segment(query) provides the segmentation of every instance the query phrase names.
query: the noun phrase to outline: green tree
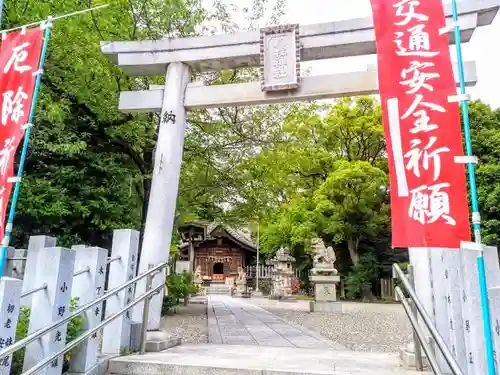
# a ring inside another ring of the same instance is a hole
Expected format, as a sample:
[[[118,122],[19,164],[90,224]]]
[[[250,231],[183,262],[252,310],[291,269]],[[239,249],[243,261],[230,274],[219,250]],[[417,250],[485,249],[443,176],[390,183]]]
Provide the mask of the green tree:
[[[376,258],[383,258],[388,252],[388,225],[387,164],[384,153],[385,145],[379,106],[372,98],[345,98],[332,105],[302,104],[292,106],[283,123],[283,136],[274,148],[268,148],[256,156],[241,164],[253,186],[260,186],[261,190],[242,190],[245,204],[249,202],[262,209],[260,217],[264,217],[261,241],[264,254],[272,255],[280,245],[288,245],[299,260],[298,267],[306,269],[311,267],[310,244],[312,237],[319,236],[327,243],[335,247],[342,272],[347,273],[352,264],[357,264],[362,253],[369,252]]]
[[[231,19],[229,8],[220,1],[215,1],[213,9],[203,9],[201,0],[111,0],[112,6],[91,14],[77,16],[57,21],[53,30],[32,139],[15,224],[15,245],[21,246],[29,235],[47,233],[57,236],[61,246],[82,242],[105,247],[109,246],[111,230],[117,228],[142,228],[146,216],[158,120],[157,114],[123,114],[118,111],[118,93],[123,90],[146,89],[151,83],[162,84],[164,77],[129,77],[100,53],[100,42],[110,40],[140,40],[191,36],[201,33],[208,34],[218,31],[234,31],[238,28]],[[224,215],[221,205],[232,202],[241,181],[232,178],[231,169],[255,149],[273,137],[274,131],[264,121],[273,110],[256,110],[235,108],[217,111],[195,111],[190,113],[179,196],[177,222],[198,218],[210,220]],[[93,6],[100,2],[57,0],[38,2],[14,0],[6,2],[4,10],[4,24],[6,28]],[[197,74],[209,84],[248,80],[255,75],[256,70],[248,69],[235,72]],[[250,24],[261,19],[268,4],[268,0],[255,0],[252,8],[243,10]],[[270,23],[277,22],[283,7],[279,6],[271,12]]]
[[[473,154],[479,158],[480,162],[476,170],[478,196],[480,211],[482,222],[482,230],[483,240],[487,245],[500,247],[500,189],[498,183],[500,176],[500,110],[494,110],[489,106],[479,101],[469,103]]]
[[[364,239],[376,236],[388,222],[388,210],[386,189],[387,183],[387,176],[383,171],[371,165],[367,162],[355,161],[357,162],[340,161],[335,164],[335,169],[326,180],[316,191],[314,195],[316,220],[320,233],[332,236],[335,243],[346,241],[352,264],[357,264],[360,258],[359,249],[360,242]]]
[[[121,0],[112,2],[112,6],[97,12],[56,21],[53,29],[37,112],[15,224],[15,246],[25,243],[29,235],[49,233],[58,237],[61,246],[81,242],[102,246],[109,246],[111,230],[117,228],[141,228],[147,208],[158,120],[155,114],[128,115],[118,112],[118,95],[121,90],[132,90],[146,87],[151,83],[160,83],[163,78],[134,78],[126,75],[100,53],[100,41],[105,40],[133,40],[194,35],[201,24],[218,17],[219,7],[214,14],[204,10],[200,0],[174,0],[168,1]],[[4,10],[4,28],[43,19],[50,15],[57,15],[99,4],[86,1],[54,1],[34,2],[13,0],[6,2]]]

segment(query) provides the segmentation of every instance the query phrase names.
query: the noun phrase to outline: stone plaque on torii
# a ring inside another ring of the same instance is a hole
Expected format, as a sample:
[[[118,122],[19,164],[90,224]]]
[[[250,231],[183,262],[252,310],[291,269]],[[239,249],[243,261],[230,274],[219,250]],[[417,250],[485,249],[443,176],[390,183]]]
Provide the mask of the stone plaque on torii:
[[[186,125],[186,110],[200,108],[215,108],[315,100],[351,96],[376,94],[378,90],[377,70],[370,67],[363,71],[317,76],[300,77],[299,68],[300,61],[306,61],[375,54],[375,36],[372,17],[367,17],[305,26],[289,25],[227,35],[218,35],[159,40],[119,42],[101,42],[101,50],[111,60],[132,76],[165,76],[165,86],[155,85],[144,91],[127,91],[120,94],[119,109],[125,112],[160,112],[161,118],[155,155],[155,163],[139,268],[140,272],[147,270],[149,264],[158,264],[167,260],[170,255],[164,250],[170,248]],[[465,0],[458,3],[461,41],[468,42],[477,27],[491,24],[500,5],[500,0]],[[255,82],[208,86],[190,82],[190,72],[213,71],[252,67],[261,68],[261,82]],[[151,332],[149,338],[159,340],[163,337],[159,334],[162,297],[158,295],[152,298],[148,327]],[[464,67],[466,85],[473,85],[477,82],[475,62],[466,60]],[[447,23],[451,24],[451,4],[445,4]],[[164,282],[164,274],[158,274],[153,282],[153,287]],[[137,321],[141,320],[142,306],[138,305],[133,317]],[[427,266],[415,278],[429,279]],[[138,284],[137,293],[144,293],[144,284]],[[425,294],[430,287],[427,283],[420,292]],[[416,252],[414,258],[418,257],[426,252]],[[450,32],[450,43],[454,42]]]

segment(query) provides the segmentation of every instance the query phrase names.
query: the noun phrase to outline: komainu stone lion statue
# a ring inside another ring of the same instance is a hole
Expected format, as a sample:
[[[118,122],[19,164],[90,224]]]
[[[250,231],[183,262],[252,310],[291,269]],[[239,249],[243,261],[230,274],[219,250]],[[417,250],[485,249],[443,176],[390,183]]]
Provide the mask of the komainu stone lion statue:
[[[239,284],[245,284],[246,282],[246,273],[242,266],[238,267],[238,276],[236,280],[236,283]]]
[[[311,271],[314,276],[320,273],[330,273],[335,275],[339,272],[335,268],[336,254],[331,246],[326,247],[322,239],[317,238],[313,240],[312,249],[314,253],[313,261],[314,267]]]

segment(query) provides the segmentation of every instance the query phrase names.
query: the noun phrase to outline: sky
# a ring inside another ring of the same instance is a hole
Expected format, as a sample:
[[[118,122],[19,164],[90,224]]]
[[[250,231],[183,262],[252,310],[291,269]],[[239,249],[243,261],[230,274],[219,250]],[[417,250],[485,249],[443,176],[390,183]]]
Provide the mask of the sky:
[[[494,46],[498,44],[498,40],[493,39],[500,34],[500,14],[497,15],[492,25],[476,29],[470,43],[464,44],[462,48],[465,61],[476,60],[478,83],[474,88],[467,88],[473,99],[480,99],[495,108],[500,107],[500,96],[497,92],[500,85],[500,72],[498,68],[500,61],[500,54]],[[371,16],[370,0],[288,0],[285,16],[282,23],[298,23],[302,25],[329,22],[340,20]],[[302,63],[302,69],[311,68],[311,75],[320,75],[365,70],[367,65],[376,63],[376,56],[359,56]],[[223,0],[229,4],[237,3],[240,8],[251,5],[252,0]],[[239,13],[233,13],[234,20],[241,27],[245,27],[243,16]],[[450,48],[452,55],[452,60],[456,61],[455,48]],[[270,7],[276,0],[269,0]],[[266,19],[262,19],[261,26],[265,24]]]

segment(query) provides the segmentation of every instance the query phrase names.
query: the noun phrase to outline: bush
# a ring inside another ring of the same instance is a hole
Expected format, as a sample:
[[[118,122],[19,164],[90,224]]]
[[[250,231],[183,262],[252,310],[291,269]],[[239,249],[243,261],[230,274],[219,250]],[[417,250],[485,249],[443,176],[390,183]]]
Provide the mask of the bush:
[[[372,299],[373,296],[371,292],[372,284],[378,279],[379,267],[375,257],[371,254],[366,254],[361,256],[359,262],[353,266],[345,281],[345,287],[347,292],[347,296],[349,299],[353,299],[362,297],[364,299]]]
[[[301,292],[301,282],[299,278],[295,277],[294,276],[291,280],[291,290],[293,294],[297,294]]]
[[[24,338],[28,335],[28,332],[31,309],[25,307],[21,307],[18,323],[16,329],[16,342]],[[77,316],[70,320],[67,327],[67,332],[66,343],[71,342],[84,332],[84,328],[85,319],[81,316]],[[23,362],[24,362],[25,349],[23,348],[15,352],[13,355],[11,370],[10,375],[17,375],[22,373]],[[78,302],[79,298],[73,298],[70,303],[70,313],[74,312],[78,307]],[[69,360],[69,353],[65,353],[65,360]]]
[[[177,298],[171,295],[168,295],[163,297],[162,309],[161,313],[163,317],[164,316],[176,311],[176,306],[177,308],[178,304]]]
[[[199,290],[197,285],[193,283],[193,277],[192,273],[185,271],[181,273],[171,273],[167,278],[166,286],[167,286],[168,295],[178,304],[181,298],[183,300],[186,305],[190,294],[197,293]],[[169,303],[173,302],[169,300]]]
[[[259,288],[262,293],[262,294],[266,296],[270,294],[272,289],[272,281],[268,279],[259,279]]]

